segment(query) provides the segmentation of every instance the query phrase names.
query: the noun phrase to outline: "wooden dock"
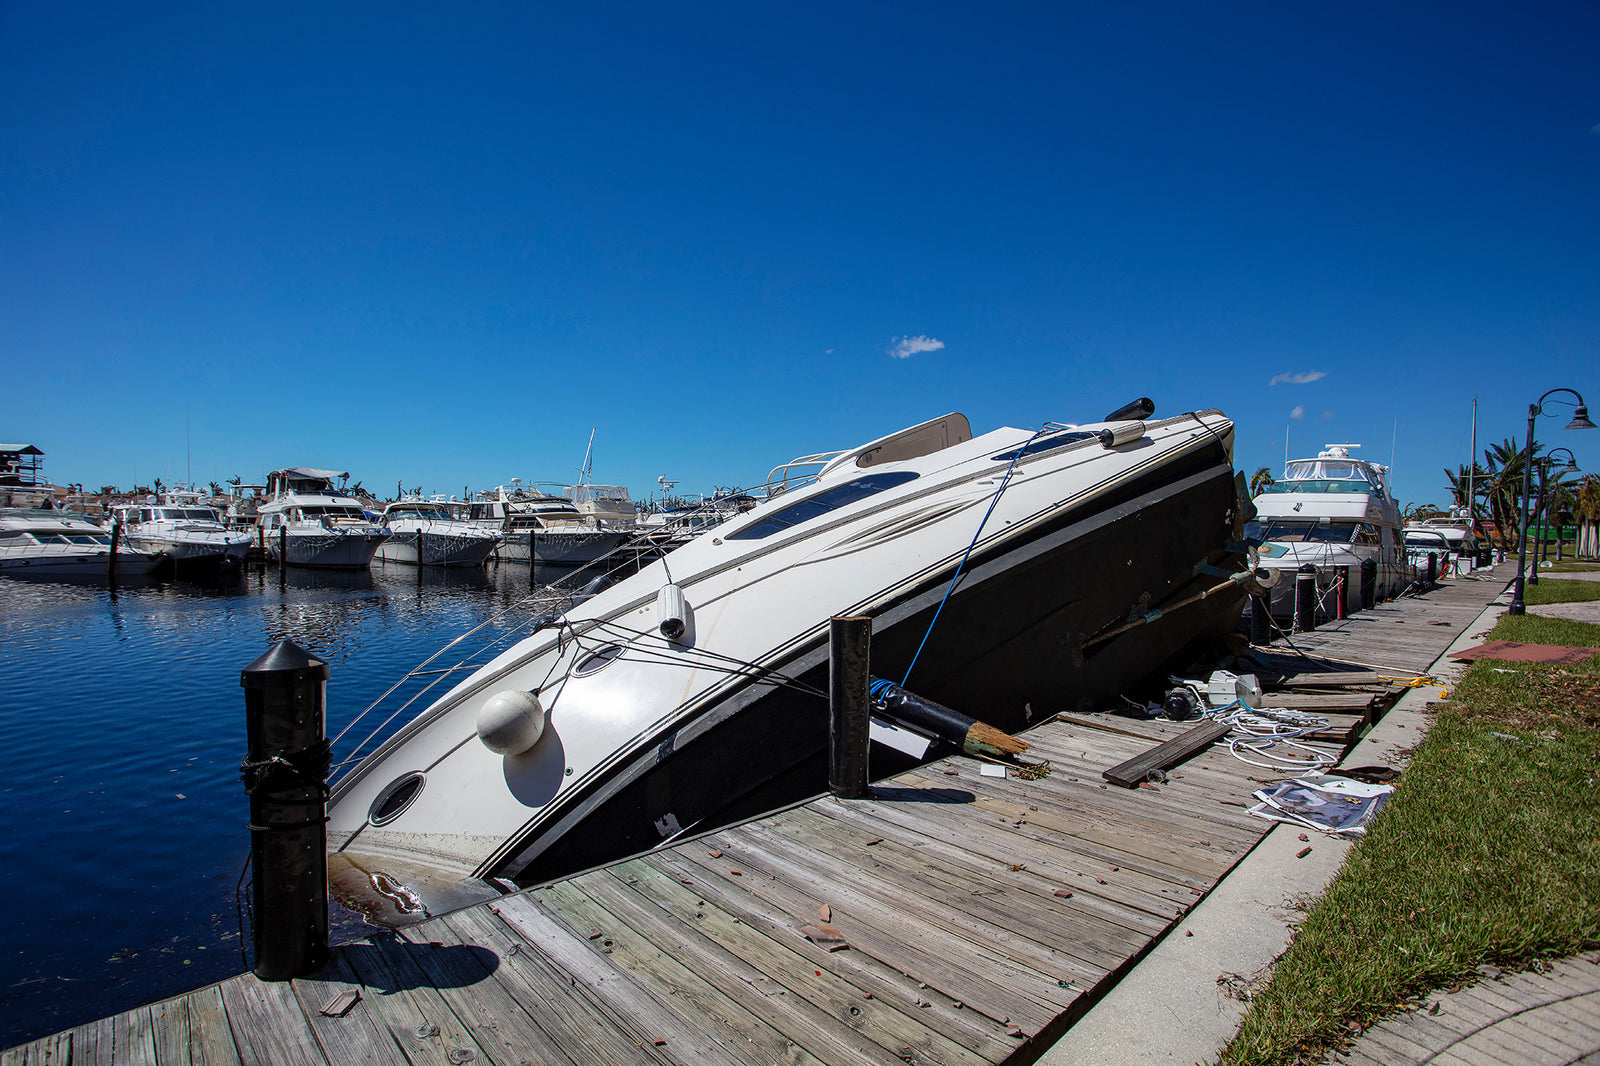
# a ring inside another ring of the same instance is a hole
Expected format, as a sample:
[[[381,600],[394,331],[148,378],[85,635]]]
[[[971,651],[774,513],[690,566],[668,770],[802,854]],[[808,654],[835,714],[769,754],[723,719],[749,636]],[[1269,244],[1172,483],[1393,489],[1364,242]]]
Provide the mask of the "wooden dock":
[[[1161,783],[1131,789],[1106,784],[1102,772],[1195,726],[1105,715],[1065,715],[1042,722],[1025,734],[1050,773],[1034,779],[962,756],[878,783],[869,799],[823,799],[553,885],[499,899],[336,950],[333,961],[313,978],[265,984],[249,974],[6,1051],[0,1064],[1030,1063],[1084,1013],[1244,856],[1272,824],[1249,815],[1250,794],[1271,773],[1234,759],[1223,744],[1190,759]],[[1453,580],[1426,596],[1395,602],[1293,640],[1305,650],[1379,667],[1332,677],[1340,666],[1299,660],[1299,675],[1285,678],[1268,705],[1297,705],[1330,717],[1325,743],[1337,753],[1398,691],[1385,671],[1421,672],[1503,588],[1504,579]],[[1292,675],[1292,659],[1275,645],[1270,661]]]

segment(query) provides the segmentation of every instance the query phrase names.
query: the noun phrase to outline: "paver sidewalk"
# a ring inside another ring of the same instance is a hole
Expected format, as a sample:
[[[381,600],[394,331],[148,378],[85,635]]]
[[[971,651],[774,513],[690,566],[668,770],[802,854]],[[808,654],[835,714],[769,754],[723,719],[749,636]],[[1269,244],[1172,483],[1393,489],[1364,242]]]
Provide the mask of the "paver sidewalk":
[[[1343,1066],[1568,1066],[1600,1066],[1600,955],[1589,953],[1550,964],[1543,974],[1531,971],[1478,982],[1453,993],[1432,993],[1420,1010],[1390,1018],[1363,1033],[1351,1046],[1326,1061]]]

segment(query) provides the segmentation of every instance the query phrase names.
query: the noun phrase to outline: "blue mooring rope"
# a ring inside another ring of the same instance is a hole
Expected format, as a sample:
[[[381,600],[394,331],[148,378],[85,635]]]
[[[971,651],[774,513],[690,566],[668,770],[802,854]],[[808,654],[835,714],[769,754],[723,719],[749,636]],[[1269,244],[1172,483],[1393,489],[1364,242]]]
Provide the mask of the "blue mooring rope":
[[[976,545],[987,522],[1007,486],[1016,464],[1032,442],[1045,434],[1045,429],[1034,432],[1014,454],[978,528],[966,549],[947,589],[910,663],[900,684],[904,687],[944,607],[964,570],[968,558]]]

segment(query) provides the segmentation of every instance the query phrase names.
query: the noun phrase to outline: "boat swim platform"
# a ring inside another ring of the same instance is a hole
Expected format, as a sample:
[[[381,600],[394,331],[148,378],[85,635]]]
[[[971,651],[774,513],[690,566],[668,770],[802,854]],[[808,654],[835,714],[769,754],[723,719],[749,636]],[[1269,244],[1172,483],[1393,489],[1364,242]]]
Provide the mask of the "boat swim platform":
[[[604,1064],[1020,1064],[1032,1062],[1082,1016],[1255,846],[1274,824],[1245,813],[1260,782],[1283,776],[1239,761],[1218,745],[1171,769],[1165,782],[1128,789],[1106,783],[1101,772],[1196,728],[1195,724],[1069,713],[1043,721],[1023,734],[1051,772],[1034,779],[961,755],[876,783],[866,800],[819,799],[672,847],[336,948],[322,971],[290,982],[264,982],[249,974],[18,1046],[0,1055],[0,1066],[368,1064]],[[1431,663],[1505,586],[1487,575],[1380,607],[1368,621],[1294,636],[1296,645],[1362,663],[1404,668],[1432,645]],[[1321,744],[1336,757],[1399,689],[1380,672],[1351,668],[1343,686],[1325,661],[1292,660],[1276,647],[1258,650],[1285,673],[1267,704],[1322,698],[1331,726]]]

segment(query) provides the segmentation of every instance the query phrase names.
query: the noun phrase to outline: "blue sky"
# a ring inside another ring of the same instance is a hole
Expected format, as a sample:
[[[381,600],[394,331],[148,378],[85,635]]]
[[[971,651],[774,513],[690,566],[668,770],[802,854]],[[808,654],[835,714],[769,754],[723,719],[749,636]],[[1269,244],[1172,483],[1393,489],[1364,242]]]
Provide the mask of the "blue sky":
[[[804,452],[851,446],[952,409],[978,429],[1094,419],[1139,394],[1165,414],[1218,406],[1238,421],[1237,466],[1248,471],[1338,440],[1388,463],[1401,500],[1445,502],[1443,467],[1468,460],[1472,397],[1480,398],[1479,444],[1524,433],[1528,404],[1552,387],[1574,387],[1600,406],[1600,9],[1577,3],[1283,4],[471,5],[0,4],[0,348],[7,381],[0,439],[37,443],[56,482],[211,481],[297,464],[346,468],[370,488],[458,492],[511,479],[571,481],[595,429],[593,477],[647,496],[664,474],[689,493],[762,481],[770,467]],[[1561,433],[1571,409],[1552,406],[1539,435],[1600,471],[1600,432]]]

